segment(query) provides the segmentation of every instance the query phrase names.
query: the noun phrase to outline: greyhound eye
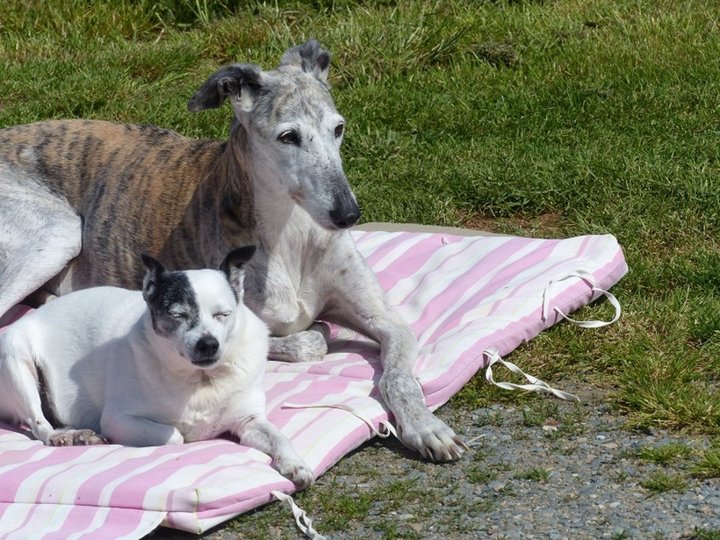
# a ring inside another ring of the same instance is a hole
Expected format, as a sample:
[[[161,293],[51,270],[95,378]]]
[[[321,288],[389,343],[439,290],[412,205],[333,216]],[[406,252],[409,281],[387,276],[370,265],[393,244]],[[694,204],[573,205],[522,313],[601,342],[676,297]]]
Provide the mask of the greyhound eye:
[[[227,311],[223,312],[219,312],[212,315],[216,320],[220,321],[224,321],[225,320],[230,316],[231,312]]]
[[[170,312],[169,314],[173,319],[180,320],[187,320],[189,317],[188,313],[184,312]]]
[[[340,138],[343,134],[344,130],[344,123],[340,123],[335,127],[334,132],[334,134],[336,138]]]
[[[293,130],[287,130],[279,134],[278,139],[281,143],[285,144],[298,146],[300,143],[300,137],[297,131]]]

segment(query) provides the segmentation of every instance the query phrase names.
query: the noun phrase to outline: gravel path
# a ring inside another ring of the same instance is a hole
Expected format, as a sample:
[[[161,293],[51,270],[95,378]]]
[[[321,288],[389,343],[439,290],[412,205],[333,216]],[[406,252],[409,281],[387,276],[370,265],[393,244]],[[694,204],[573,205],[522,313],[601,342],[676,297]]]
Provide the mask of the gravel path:
[[[679,438],[663,432],[639,432],[625,429],[625,419],[612,412],[601,391],[590,393],[565,381],[562,388],[580,394],[582,404],[566,403],[547,398],[534,398],[519,406],[496,405],[484,410],[464,411],[447,405],[438,413],[472,444],[472,452],[456,464],[436,465],[418,461],[396,441],[372,441],[348,456],[320,478],[316,484],[296,499],[313,519],[316,530],[335,539],[385,538],[452,539],[501,538],[505,539],[656,538],[720,538],[720,479],[700,480],[693,477],[690,470],[709,441],[703,438]],[[300,538],[287,508],[279,504],[273,504],[204,534],[204,539],[225,540],[232,538]],[[155,538],[196,538],[161,529]],[[664,448],[676,449],[668,454],[657,450]]]

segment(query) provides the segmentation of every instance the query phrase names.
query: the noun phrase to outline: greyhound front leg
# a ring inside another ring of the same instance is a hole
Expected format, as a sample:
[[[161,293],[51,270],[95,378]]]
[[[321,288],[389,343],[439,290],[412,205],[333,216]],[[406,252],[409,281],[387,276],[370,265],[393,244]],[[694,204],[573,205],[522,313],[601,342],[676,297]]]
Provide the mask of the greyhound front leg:
[[[386,403],[395,416],[400,440],[407,446],[417,451],[425,458],[440,462],[456,460],[468,449],[465,443],[455,434],[453,430],[431,412],[425,404],[421,388],[412,373],[412,364],[417,355],[417,348],[415,338],[410,328],[389,319],[377,319],[383,329],[370,330],[371,337],[376,337],[381,345],[381,357],[383,372],[379,382],[379,389]]]
[[[293,482],[298,488],[303,489],[313,483],[315,478],[313,472],[295,451],[289,439],[267,420],[256,417],[252,417],[236,427],[233,431],[242,444],[263,452],[271,457],[278,472]]]
[[[418,353],[416,338],[411,328],[399,317],[388,303],[384,292],[374,274],[358,253],[353,266],[356,272],[346,274],[350,279],[339,284],[334,303],[325,315],[329,320],[350,326],[377,341],[381,347],[381,362],[384,370],[379,382],[379,389],[387,406],[394,415],[398,430],[398,436],[403,443],[426,458],[435,461],[450,461],[458,459],[468,447],[445,423],[430,412],[425,403],[421,388],[412,372]]]

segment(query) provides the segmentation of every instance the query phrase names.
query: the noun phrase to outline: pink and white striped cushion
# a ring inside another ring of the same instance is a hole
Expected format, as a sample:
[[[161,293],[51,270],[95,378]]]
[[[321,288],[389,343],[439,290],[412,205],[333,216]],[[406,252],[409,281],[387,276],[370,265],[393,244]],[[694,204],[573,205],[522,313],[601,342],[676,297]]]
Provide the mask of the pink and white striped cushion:
[[[394,305],[417,332],[421,351],[414,370],[432,410],[447,402],[487,361],[484,350],[494,348],[504,355],[558,321],[559,315],[544,320],[541,312],[545,285],[580,270],[592,275],[598,288],[608,289],[628,271],[620,248],[613,236],[586,236],[557,241],[511,237],[468,237],[434,233],[354,231],[359,250],[366,256]],[[161,524],[196,533],[272,500],[271,490],[292,491],[294,486],[271,468],[268,456],[225,439],[158,448],[126,448],[112,445],[95,447],[47,448],[11,427],[0,425],[0,538],[139,538]],[[269,418],[287,434],[318,476],[350,451],[372,437],[372,430],[358,416],[336,408],[289,408],[284,404],[345,404],[377,426],[389,417],[374,386],[380,371],[377,345],[344,329],[334,328],[329,354],[323,362],[299,364],[270,363],[266,378]],[[554,284],[549,293],[550,309],[557,307],[567,314],[597,297],[584,279],[570,279]]]

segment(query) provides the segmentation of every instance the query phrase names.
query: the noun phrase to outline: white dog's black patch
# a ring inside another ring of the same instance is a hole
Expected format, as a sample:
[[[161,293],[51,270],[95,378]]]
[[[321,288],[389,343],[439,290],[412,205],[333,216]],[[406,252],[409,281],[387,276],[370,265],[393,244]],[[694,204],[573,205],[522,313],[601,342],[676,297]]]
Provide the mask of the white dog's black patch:
[[[143,253],[142,258],[146,269],[146,273],[143,283],[143,296],[150,310],[154,331],[160,335],[167,337],[175,333],[181,326],[187,329],[193,329],[199,322],[199,309],[192,286],[185,272],[167,272],[161,262]]]

